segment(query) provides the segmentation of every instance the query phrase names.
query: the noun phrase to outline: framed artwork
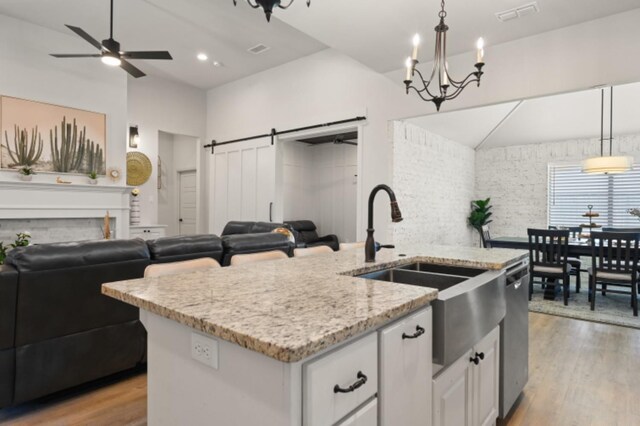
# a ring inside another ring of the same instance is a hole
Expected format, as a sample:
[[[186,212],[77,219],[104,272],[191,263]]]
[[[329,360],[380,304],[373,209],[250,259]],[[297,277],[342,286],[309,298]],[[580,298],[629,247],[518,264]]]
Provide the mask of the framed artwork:
[[[106,115],[94,112],[5,96],[0,96],[0,169],[17,169],[23,167],[31,167],[37,172],[88,174],[94,171],[101,176],[106,174]]]

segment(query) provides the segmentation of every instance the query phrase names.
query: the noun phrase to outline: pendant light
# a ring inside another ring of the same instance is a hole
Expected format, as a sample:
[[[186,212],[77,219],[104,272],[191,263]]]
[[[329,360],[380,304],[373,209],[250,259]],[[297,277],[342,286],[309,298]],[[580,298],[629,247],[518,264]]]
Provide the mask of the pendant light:
[[[405,61],[406,71],[406,76],[404,81],[406,93],[413,89],[421,99],[434,103],[438,112],[442,103],[455,98],[470,84],[475,83],[479,88],[484,66],[484,42],[482,38],[478,39],[476,46],[476,62],[474,66],[477,70],[471,73],[461,80],[456,80],[450,74],[447,59],[447,33],[449,28],[445,21],[447,14],[444,0],[441,0],[441,9],[438,15],[439,23],[434,29],[436,33],[435,46],[435,51],[431,73],[426,80],[418,67],[418,51],[420,43],[420,37],[417,33],[413,39],[413,48],[412,55]],[[414,80],[417,80],[418,88],[414,84]]]
[[[600,156],[589,158],[583,161],[582,166],[583,173],[598,174],[610,174],[623,173],[630,170],[633,165],[633,158],[629,156],[613,156],[613,149],[612,145],[613,141],[613,87],[610,87],[610,122],[609,149],[609,156],[604,155],[604,92],[605,89],[601,89],[601,123]]]

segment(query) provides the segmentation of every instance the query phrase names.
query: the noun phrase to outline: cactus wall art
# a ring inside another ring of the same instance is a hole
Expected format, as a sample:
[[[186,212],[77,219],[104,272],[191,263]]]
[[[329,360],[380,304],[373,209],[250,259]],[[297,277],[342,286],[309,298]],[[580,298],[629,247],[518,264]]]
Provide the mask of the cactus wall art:
[[[5,96],[0,96],[0,169],[16,169],[27,166],[38,172],[85,174],[95,172],[99,175],[104,175],[106,171],[106,118],[104,114]]]

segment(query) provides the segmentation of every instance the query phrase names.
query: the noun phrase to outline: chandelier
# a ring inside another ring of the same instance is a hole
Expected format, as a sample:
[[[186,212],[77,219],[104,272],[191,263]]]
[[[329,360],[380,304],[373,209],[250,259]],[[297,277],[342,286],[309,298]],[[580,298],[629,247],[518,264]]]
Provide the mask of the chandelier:
[[[448,68],[446,46],[446,38],[449,27],[445,23],[446,12],[444,0],[441,0],[441,10],[438,14],[441,22],[435,27],[436,41],[433,68],[429,77],[426,81],[417,66],[418,62],[418,50],[420,43],[420,36],[416,34],[413,40],[413,51],[412,56],[407,58],[405,83],[407,95],[412,88],[423,100],[433,102],[438,110],[444,101],[456,98],[464,89],[467,85],[476,82],[479,87],[484,63],[484,43],[482,38],[477,39],[476,71],[471,73],[461,81],[457,81],[450,76]],[[416,73],[422,84],[422,89],[417,88],[412,84]]]
[[[610,87],[610,132],[608,140],[609,142],[609,156],[604,156],[604,106],[605,90],[601,88],[601,127],[600,150],[600,156],[589,158],[584,160],[582,166],[582,171],[586,173],[597,174],[608,174],[623,173],[631,169],[633,164],[633,158],[629,156],[613,156],[613,87]]]
[[[255,9],[256,8],[262,7],[265,13],[267,21],[270,22],[270,18],[272,14],[274,7],[277,7],[283,9],[287,9],[295,0],[290,0],[288,4],[284,5],[282,4],[281,0],[246,0],[249,5]],[[308,7],[310,6],[311,0],[306,1]],[[237,0],[233,0],[233,4],[237,6]]]

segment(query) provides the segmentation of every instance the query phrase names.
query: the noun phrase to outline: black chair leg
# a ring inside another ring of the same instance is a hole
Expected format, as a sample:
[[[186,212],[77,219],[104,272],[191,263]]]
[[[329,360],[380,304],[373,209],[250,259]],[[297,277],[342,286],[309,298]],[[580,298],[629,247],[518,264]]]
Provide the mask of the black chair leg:
[[[637,287],[635,283],[632,283],[632,304],[633,314],[636,318],[638,315],[638,298]]]
[[[579,268],[576,268],[576,293],[580,293],[581,283],[581,273]]]
[[[596,274],[590,275],[590,294],[591,310],[594,311],[595,309],[595,304],[596,284],[596,275],[594,275]]]
[[[563,293],[564,305],[568,307],[569,291],[570,279],[570,275],[566,274],[563,279]]]
[[[602,285],[602,289],[601,292],[603,296],[606,296],[607,285],[603,283]]]

